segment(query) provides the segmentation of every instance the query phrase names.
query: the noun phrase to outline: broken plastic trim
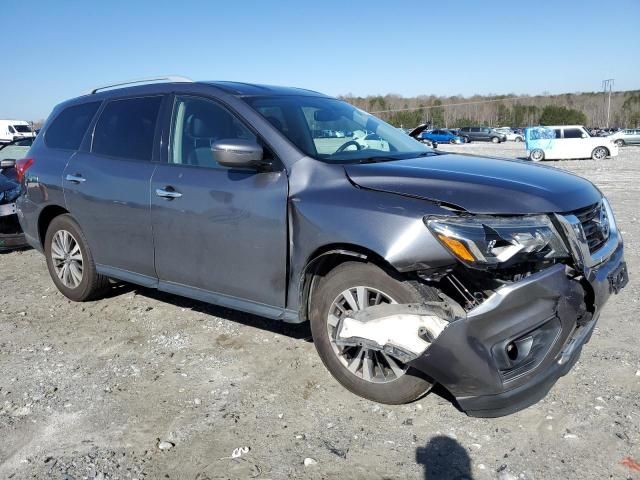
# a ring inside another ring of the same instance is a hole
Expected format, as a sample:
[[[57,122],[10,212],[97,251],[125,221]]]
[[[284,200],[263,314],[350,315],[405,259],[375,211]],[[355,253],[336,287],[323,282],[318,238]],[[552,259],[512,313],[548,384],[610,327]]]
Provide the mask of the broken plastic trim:
[[[335,341],[336,345],[345,347],[354,346],[361,346],[365,348],[384,352],[396,358],[404,363],[414,360],[421,356],[438,337],[450,323],[461,318],[460,314],[465,315],[446,302],[425,302],[408,304],[383,304],[371,307],[355,312],[342,318],[337,325]]]

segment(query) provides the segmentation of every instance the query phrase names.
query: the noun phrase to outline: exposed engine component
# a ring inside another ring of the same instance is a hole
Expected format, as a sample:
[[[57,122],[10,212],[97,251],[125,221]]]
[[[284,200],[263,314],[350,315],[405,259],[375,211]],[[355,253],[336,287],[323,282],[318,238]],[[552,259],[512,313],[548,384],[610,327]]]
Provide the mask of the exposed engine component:
[[[383,351],[405,363],[414,360],[423,354],[433,342],[451,322],[460,318],[457,310],[446,302],[427,302],[411,304],[386,304],[374,306],[343,317],[337,327],[336,344],[340,346],[363,346],[369,349]]]

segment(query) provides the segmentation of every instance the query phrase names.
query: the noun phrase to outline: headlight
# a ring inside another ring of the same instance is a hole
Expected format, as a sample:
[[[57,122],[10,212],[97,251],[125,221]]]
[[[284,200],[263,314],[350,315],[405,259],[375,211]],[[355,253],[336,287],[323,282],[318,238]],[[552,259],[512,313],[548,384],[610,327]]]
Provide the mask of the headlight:
[[[568,257],[569,253],[563,241],[548,216],[543,215],[516,217],[492,217],[484,216],[462,217],[426,217],[425,222],[427,226],[444,247],[465,264],[478,268],[527,260],[548,260]]]

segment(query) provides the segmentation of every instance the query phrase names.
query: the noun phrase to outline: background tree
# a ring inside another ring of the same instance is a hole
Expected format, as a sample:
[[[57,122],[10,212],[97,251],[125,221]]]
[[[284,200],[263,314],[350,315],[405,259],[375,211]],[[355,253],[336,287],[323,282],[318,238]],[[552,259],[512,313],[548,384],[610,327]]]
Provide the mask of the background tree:
[[[540,124],[545,125],[569,125],[576,124],[583,125],[587,123],[587,118],[585,114],[577,110],[559,106],[545,106],[539,120]]]

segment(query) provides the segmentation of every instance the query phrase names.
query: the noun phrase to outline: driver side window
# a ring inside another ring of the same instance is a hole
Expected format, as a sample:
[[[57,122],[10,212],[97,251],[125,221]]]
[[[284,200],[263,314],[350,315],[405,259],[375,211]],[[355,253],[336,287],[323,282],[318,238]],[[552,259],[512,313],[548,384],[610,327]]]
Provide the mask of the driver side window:
[[[257,137],[239,120],[231,113],[216,102],[201,98],[185,96],[179,96],[175,99],[171,133],[171,151],[168,163],[213,168],[227,168],[217,163],[214,159],[211,146],[216,142],[222,140],[242,139],[257,142]]]

